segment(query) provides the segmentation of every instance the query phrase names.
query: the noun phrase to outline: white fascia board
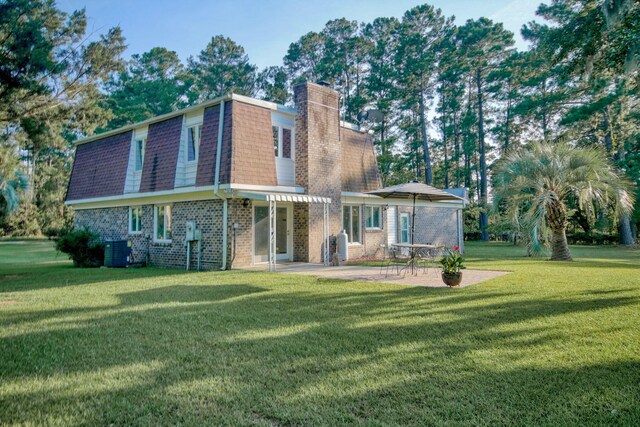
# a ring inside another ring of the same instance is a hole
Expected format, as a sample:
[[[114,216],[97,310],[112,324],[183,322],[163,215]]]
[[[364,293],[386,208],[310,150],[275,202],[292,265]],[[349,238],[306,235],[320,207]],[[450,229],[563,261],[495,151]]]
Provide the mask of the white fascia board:
[[[355,204],[378,205],[383,206],[387,205],[392,206],[398,206],[409,207],[413,206],[413,200],[404,199],[384,198],[379,197],[373,198],[358,196],[352,196],[342,193],[341,202],[344,204]],[[458,201],[457,200],[432,202],[417,200],[415,206],[418,207],[432,207],[456,209],[464,208],[465,204],[462,200]]]
[[[218,188],[225,190],[245,190],[252,191],[269,192],[292,193],[304,194],[304,187],[296,186],[266,186],[262,185],[240,184],[232,183],[230,184],[221,184]]]
[[[340,126],[344,128],[350,129],[356,131],[361,131],[361,129],[359,125],[344,121],[341,120],[340,122]]]
[[[230,99],[248,104],[257,106],[269,109],[275,111],[294,116],[298,114],[297,110],[294,108],[280,104],[268,101],[253,98],[242,95],[234,94],[230,95]]]
[[[105,197],[65,201],[65,205],[70,206],[77,210],[135,205],[176,202],[181,201],[204,200],[219,198],[213,191],[214,187],[212,186],[195,187],[191,186],[156,192],[138,193],[127,193],[122,195]]]

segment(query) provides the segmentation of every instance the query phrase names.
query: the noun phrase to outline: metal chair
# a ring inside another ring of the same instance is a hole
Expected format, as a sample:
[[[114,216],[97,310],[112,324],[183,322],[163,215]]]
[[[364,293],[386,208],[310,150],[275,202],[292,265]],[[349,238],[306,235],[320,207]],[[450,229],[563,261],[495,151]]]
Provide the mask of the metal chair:
[[[403,277],[406,273],[406,271],[409,267],[409,263],[411,260],[411,255],[406,254],[401,248],[391,246],[389,251],[390,255],[391,262],[387,267],[387,275],[388,273],[389,266],[394,266],[396,269],[396,274],[403,272]]]
[[[380,244],[379,247],[382,253],[382,257],[380,265],[380,274],[382,274],[383,267],[384,269],[386,266],[388,271],[388,266],[391,262],[389,254],[389,246],[385,244]]]

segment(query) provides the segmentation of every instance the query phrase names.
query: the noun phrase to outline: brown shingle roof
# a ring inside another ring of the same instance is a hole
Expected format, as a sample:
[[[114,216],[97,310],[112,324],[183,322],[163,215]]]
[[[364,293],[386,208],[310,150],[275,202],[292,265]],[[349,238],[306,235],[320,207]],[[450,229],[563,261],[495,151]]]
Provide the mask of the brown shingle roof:
[[[371,139],[369,135],[365,133],[346,128],[341,128],[342,164],[342,191],[349,192],[367,192],[381,187],[381,180]]]
[[[151,124],[149,127],[139,192],[147,192],[169,190],[174,188],[178,155],[182,128],[183,116],[179,116],[157,123]]]
[[[67,192],[66,200],[72,200],[119,195],[123,194],[127,170],[132,132],[129,131],[77,146],[73,168]]]
[[[232,149],[233,153],[231,169],[231,183],[238,183],[270,186],[277,185],[276,169],[273,142],[272,123],[270,110],[236,101],[233,101],[233,144]]]

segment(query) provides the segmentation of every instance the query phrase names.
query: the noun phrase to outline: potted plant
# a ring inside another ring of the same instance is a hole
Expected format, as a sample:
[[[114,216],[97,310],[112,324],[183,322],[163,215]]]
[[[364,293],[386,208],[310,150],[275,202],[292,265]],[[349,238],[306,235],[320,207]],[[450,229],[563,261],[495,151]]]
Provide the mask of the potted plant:
[[[460,285],[462,278],[462,274],[461,270],[465,268],[463,265],[464,260],[459,251],[459,247],[455,245],[452,249],[448,249],[446,254],[440,261],[442,268],[442,280],[447,286],[452,287]]]

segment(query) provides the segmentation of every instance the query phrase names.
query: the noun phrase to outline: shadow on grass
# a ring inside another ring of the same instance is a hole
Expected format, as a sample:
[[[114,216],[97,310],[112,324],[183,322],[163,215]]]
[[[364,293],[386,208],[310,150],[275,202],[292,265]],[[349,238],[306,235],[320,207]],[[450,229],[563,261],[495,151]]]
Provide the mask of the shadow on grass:
[[[411,288],[359,292],[339,281],[320,280],[322,287],[285,292],[245,283],[177,285],[120,293],[118,305],[33,313],[32,321],[42,321],[38,331],[17,331],[0,339],[3,385],[1,422],[38,423],[43,412],[61,417],[72,403],[80,424],[222,424],[232,419],[241,424],[269,424],[273,425],[363,423],[431,424],[440,421],[481,424],[613,422],[612,408],[625,417],[640,415],[634,403],[639,397],[640,364],[632,361],[567,368],[537,367],[521,357],[542,347],[566,344],[566,331],[556,330],[548,320],[637,304],[637,297],[601,295],[585,301],[550,299],[505,299],[506,292],[459,293],[455,291]],[[513,365],[479,365],[475,355],[497,352],[502,357],[512,353]],[[104,386],[68,386],[85,377]],[[294,285],[299,278],[282,276],[284,285]],[[318,292],[336,284],[334,293]]]

